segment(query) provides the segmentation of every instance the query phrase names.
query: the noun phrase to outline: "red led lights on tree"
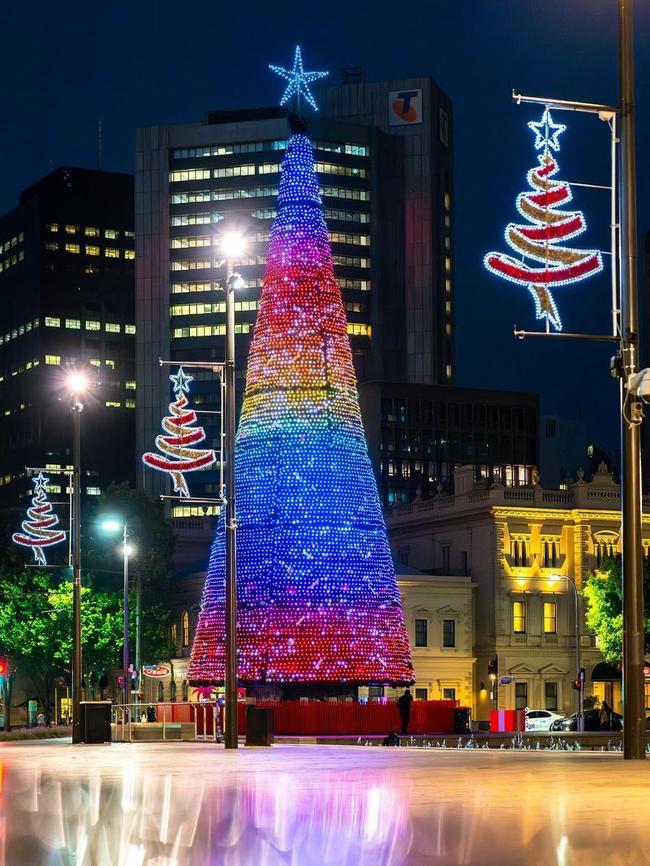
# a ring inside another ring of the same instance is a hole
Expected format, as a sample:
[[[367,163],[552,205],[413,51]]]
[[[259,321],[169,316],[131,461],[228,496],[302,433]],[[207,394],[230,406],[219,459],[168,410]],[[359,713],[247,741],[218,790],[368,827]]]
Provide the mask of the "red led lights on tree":
[[[186,395],[189,391],[189,384],[194,378],[186,375],[180,366],[177,373],[169,377],[173,384],[175,399],[169,406],[170,416],[164,418],[161,425],[167,435],[157,435],[156,446],[162,454],[145,453],[142,459],[146,465],[169,474],[173,480],[174,490],[184,497],[190,496],[184,473],[205,468],[213,464],[217,460],[214,450],[200,449],[193,446],[205,440],[205,432],[203,427],[192,427],[197,421],[196,412],[190,408]]]

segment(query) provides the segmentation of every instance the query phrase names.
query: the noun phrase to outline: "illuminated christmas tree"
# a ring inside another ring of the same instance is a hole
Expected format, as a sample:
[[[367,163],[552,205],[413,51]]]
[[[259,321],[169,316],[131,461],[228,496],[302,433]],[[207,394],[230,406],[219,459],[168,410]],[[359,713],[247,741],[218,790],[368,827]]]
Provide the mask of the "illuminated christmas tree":
[[[191,409],[186,395],[189,391],[189,384],[194,378],[186,375],[180,366],[176,375],[170,375],[176,400],[169,404],[170,416],[163,418],[161,425],[168,435],[157,435],[155,442],[156,446],[162,454],[145,453],[142,459],[146,465],[169,474],[173,481],[174,491],[186,498],[190,495],[184,473],[205,468],[213,464],[216,460],[215,451],[193,447],[206,439],[204,427],[192,427],[197,421],[196,412]]]
[[[386,531],[361,420],[345,312],[335,276],[311,144],[301,121],[295,121],[282,167],[276,217],[271,232],[263,290],[248,362],[246,389],[236,441],[238,612],[239,677],[242,681],[281,683],[404,683],[413,681],[410,653]],[[213,544],[187,679],[196,685],[224,681],[225,530],[221,519]]]
[[[27,519],[21,523],[22,532],[17,532],[12,535],[12,539],[16,544],[31,548],[36,563],[43,566],[47,564],[44,548],[58,544],[66,540],[67,535],[65,531],[53,528],[59,524],[59,519],[53,511],[52,505],[48,500],[46,487],[49,480],[41,472],[33,479],[34,487],[32,502],[27,511]]]
[[[531,190],[520,193],[516,202],[519,213],[528,221],[528,225],[509,223],[504,235],[509,246],[519,254],[519,259],[504,253],[491,252],[486,255],[484,261],[486,268],[498,276],[528,288],[534,299],[537,319],[546,319],[547,329],[551,326],[558,331],[562,330],[562,323],[551,290],[558,286],[573,284],[602,270],[602,259],[600,251],[575,249],[560,245],[586,231],[586,223],[582,211],[564,211],[558,209],[573,200],[569,183],[552,179],[560,168],[552,152],[560,150],[559,135],[565,131],[566,126],[554,123],[547,107],[540,121],[527,124],[535,135],[535,148],[543,152],[538,156],[539,166],[528,171],[527,179]],[[541,267],[528,265],[526,257],[536,263],[541,263]]]

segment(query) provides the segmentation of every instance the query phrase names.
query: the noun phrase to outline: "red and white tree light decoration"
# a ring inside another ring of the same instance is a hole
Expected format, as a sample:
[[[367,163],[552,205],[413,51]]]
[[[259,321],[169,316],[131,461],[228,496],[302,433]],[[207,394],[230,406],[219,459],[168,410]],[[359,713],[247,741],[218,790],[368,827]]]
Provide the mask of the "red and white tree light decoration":
[[[575,249],[559,245],[584,232],[587,227],[582,211],[563,211],[557,209],[573,200],[570,185],[565,182],[552,179],[559,169],[552,151],[560,150],[559,137],[566,129],[565,125],[554,123],[547,107],[541,120],[527,124],[535,135],[535,148],[543,152],[537,157],[540,165],[528,171],[527,178],[531,191],[520,192],[516,202],[519,213],[528,221],[527,225],[511,223],[506,227],[505,236],[507,244],[520,256],[516,258],[505,253],[491,252],[484,257],[485,267],[496,275],[529,289],[535,302],[537,319],[546,319],[549,327],[561,332],[562,324],[551,289],[559,286],[572,284],[603,270],[602,257],[600,251]],[[542,265],[538,267],[527,264],[526,258]]]
[[[22,531],[12,534],[12,540],[18,545],[31,548],[35,559],[36,564],[45,566],[47,563],[44,548],[52,546],[65,541],[67,535],[64,530],[53,528],[58,525],[59,519],[53,511],[52,505],[48,500],[46,486],[49,480],[41,471],[34,479],[34,491],[31,505],[27,511],[27,517],[21,524]]]
[[[204,427],[192,427],[198,421],[195,411],[191,409],[186,395],[189,391],[189,384],[194,378],[186,375],[180,366],[177,373],[169,377],[173,384],[175,399],[169,406],[170,415],[162,419],[161,426],[167,435],[157,435],[155,443],[161,454],[148,452],[143,455],[143,462],[150,467],[167,473],[171,476],[175,491],[185,498],[190,496],[184,473],[206,468],[216,461],[215,450],[192,447],[206,439]]]

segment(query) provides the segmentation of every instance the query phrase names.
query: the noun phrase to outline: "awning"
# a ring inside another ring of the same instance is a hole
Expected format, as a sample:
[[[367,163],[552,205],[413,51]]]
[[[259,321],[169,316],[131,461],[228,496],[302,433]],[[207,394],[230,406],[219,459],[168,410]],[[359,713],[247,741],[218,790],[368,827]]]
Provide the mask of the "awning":
[[[604,661],[597,664],[593,669],[591,677],[593,682],[621,682],[621,671],[614,666]]]

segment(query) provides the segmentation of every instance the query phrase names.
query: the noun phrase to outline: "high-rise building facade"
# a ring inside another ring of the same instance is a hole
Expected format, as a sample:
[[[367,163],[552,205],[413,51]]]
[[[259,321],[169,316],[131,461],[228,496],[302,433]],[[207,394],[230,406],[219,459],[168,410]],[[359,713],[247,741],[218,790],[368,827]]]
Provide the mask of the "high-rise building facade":
[[[380,378],[447,381],[452,377],[451,110],[448,100],[428,78],[354,86],[357,101],[365,91],[373,106],[383,92],[387,112],[391,95],[402,110],[380,124],[370,117],[342,119],[352,111],[340,102],[339,88],[322,88],[323,111],[308,119],[333,253],[335,273],[343,294],[358,381]],[[168,370],[158,366],[158,360],[223,360],[225,331],[224,262],[219,249],[219,233],[225,223],[248,224],[249,248],[236,265],[244,280],[236,303],[236,344],[238,385],[243,385],[248,346],[257,311],[271,222],[274,217],[280,166],[288,138],[287,113],[280,108],[208,113],[204,121],[140,129],[136,141],[136,229],[137,233],[136,320],[139,331],[136,363],[139,392],[136,441],[138,454],[150,449],[169,399]],[[212,373],[199,371],[193,386],[193,400],[208,435],[207,448],[219,445],[219,385]],[[217,471],[207,470],[192,477],[192,495],[209,499],[218,493]],[[216,507],[180,503],[172,507],[174,517],[216,512]],[[165,490],[163,478],[143,469],[139,481],[152,493]]]
[[[25,474],[25,465],[64,468],[71,463],[71,417],[65,385],[66,371],[84,369],[91,385],[84,403],[82,448],[83,494],[96,495],[112,481],[134,480],[133,460],[136,392],[135,363],[133,178],[129,175],[61,166],[21,193],[18,207],[0,218],[0,288],[10,302],[5,304],[0,339],[0,498],[3,507],[17,506],[28,497],[31,485]],[[49,486],[52,493],[65,492],[65,478],[52,473]]]
[[[427,499],[441,492],[453,492],[455,470],[469,465],[474,467],[474,479],[511,487],[530,484],[539,463],[538,429],[539,425],[539,399],[537,394],[530,393],[393,382],[370,382],[360,385],[360,402],[369,449],[384,506],[408,504],[414,499]]]

